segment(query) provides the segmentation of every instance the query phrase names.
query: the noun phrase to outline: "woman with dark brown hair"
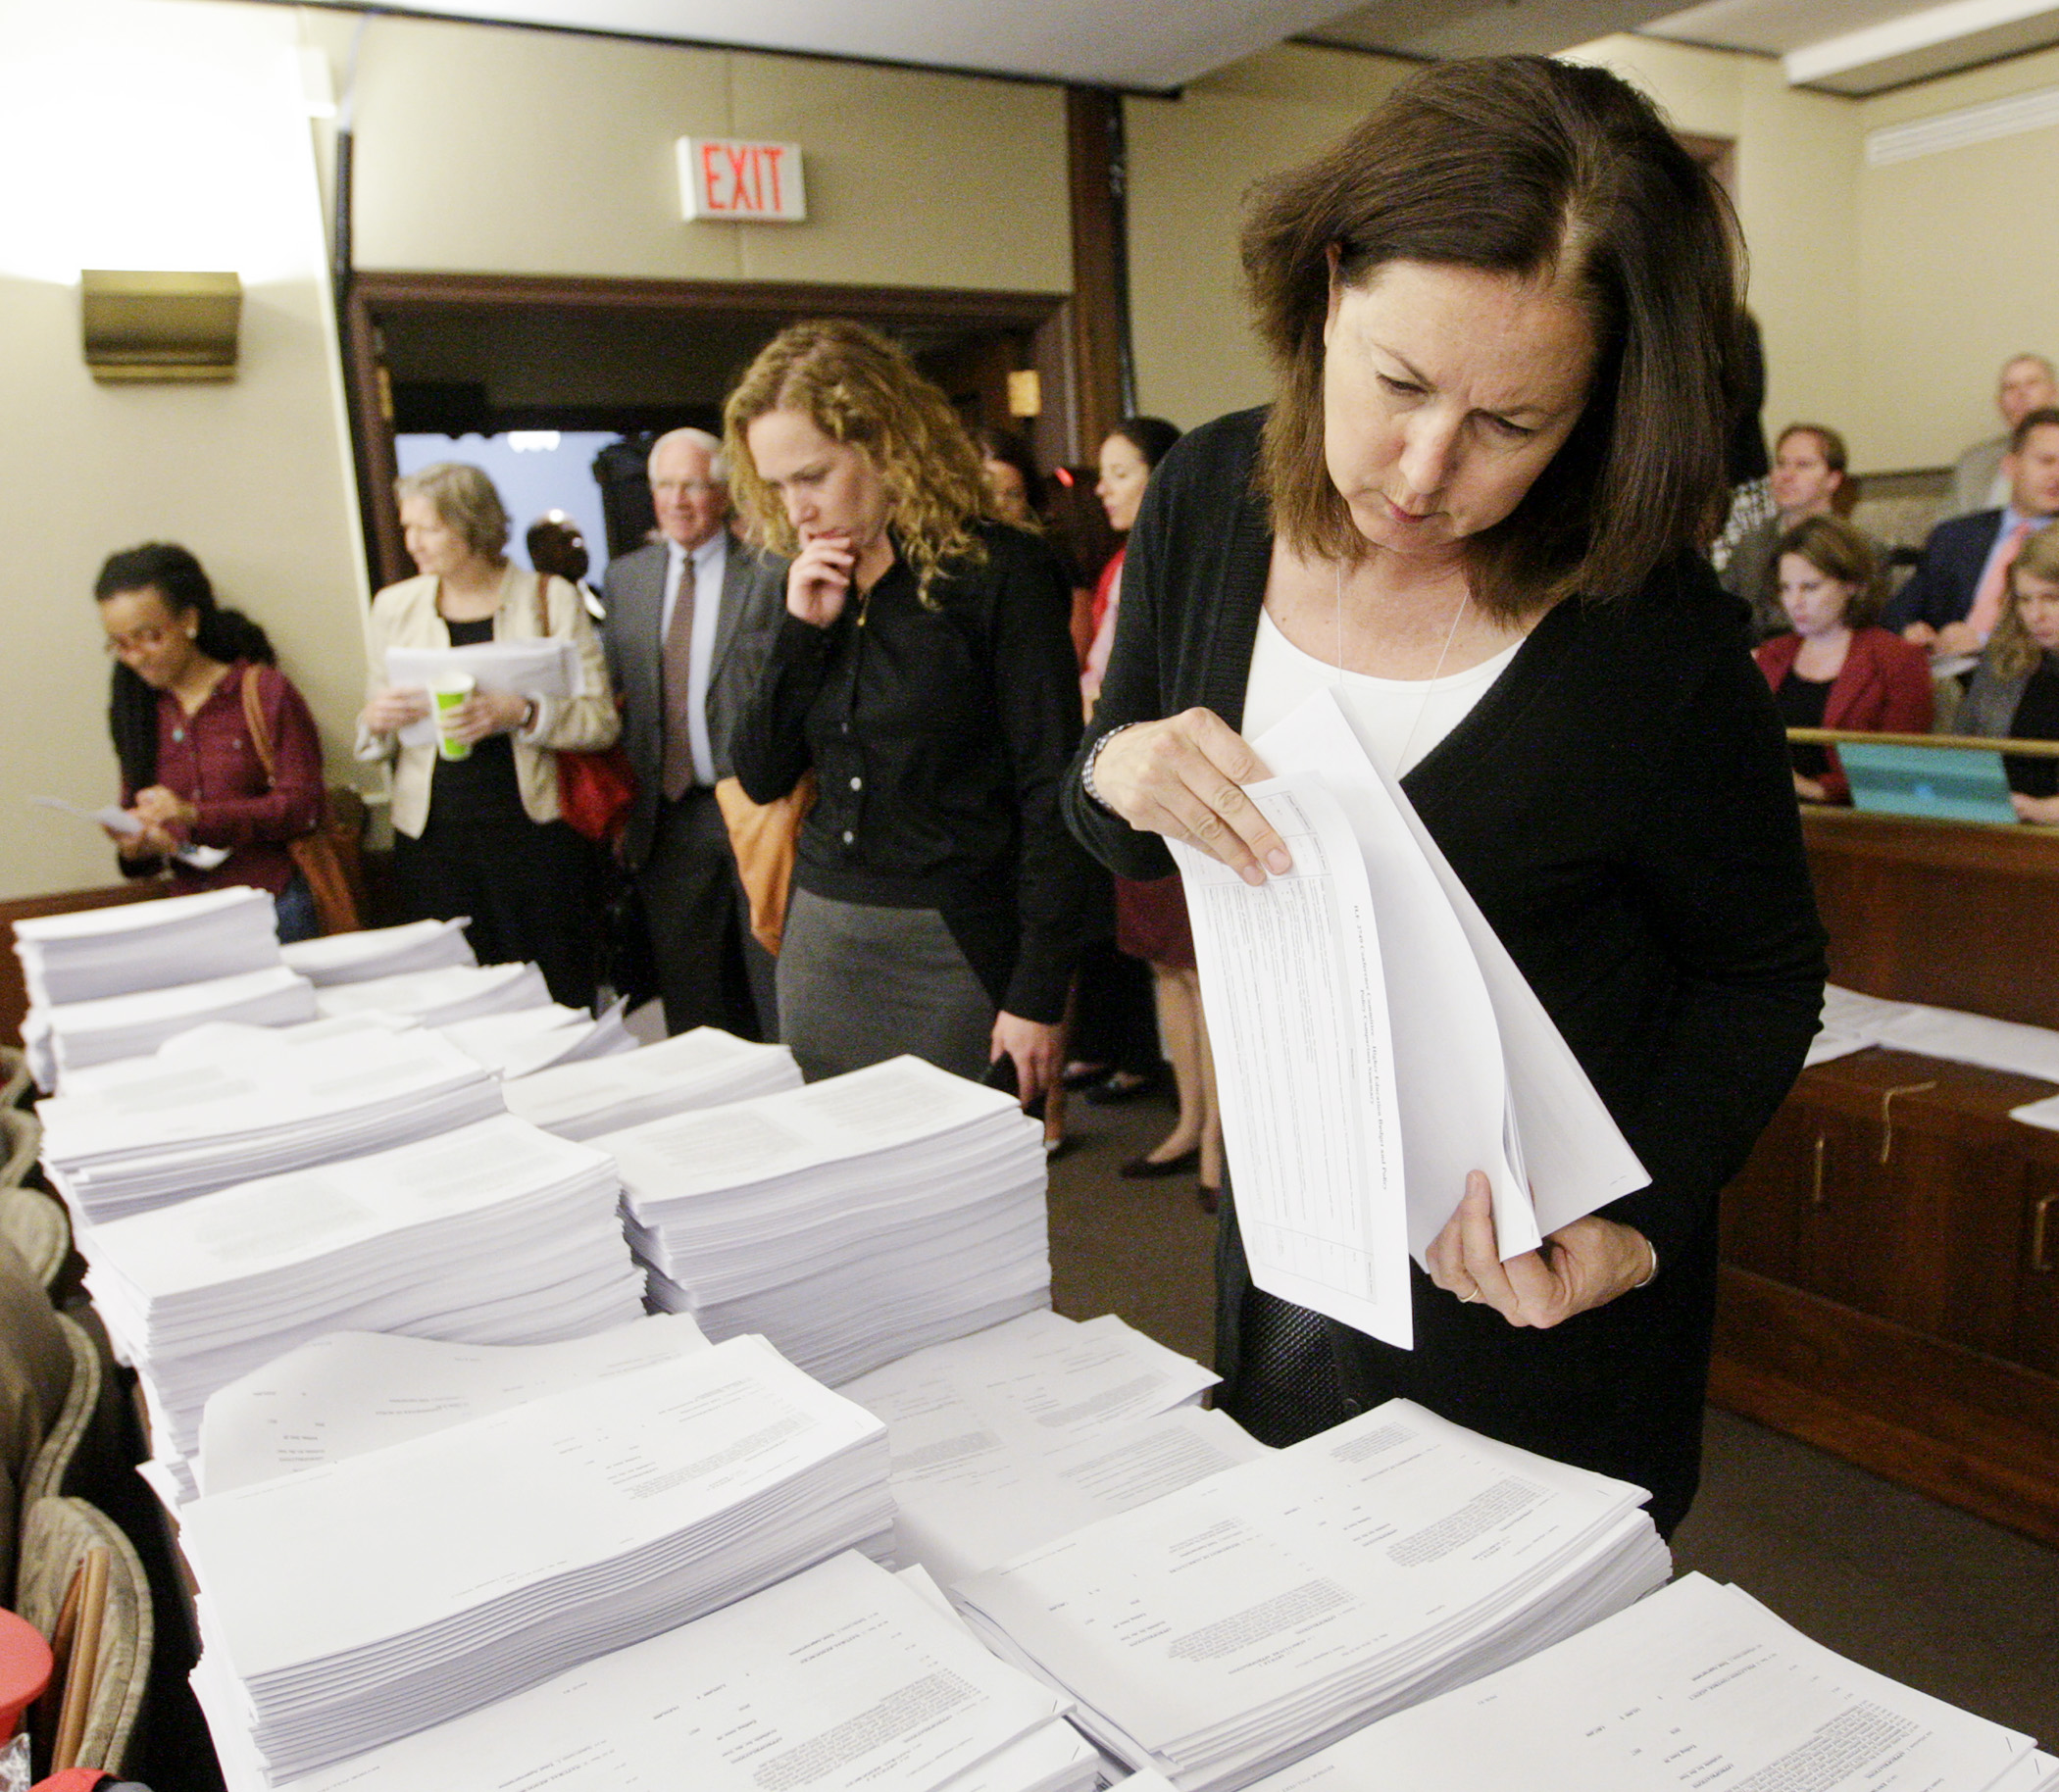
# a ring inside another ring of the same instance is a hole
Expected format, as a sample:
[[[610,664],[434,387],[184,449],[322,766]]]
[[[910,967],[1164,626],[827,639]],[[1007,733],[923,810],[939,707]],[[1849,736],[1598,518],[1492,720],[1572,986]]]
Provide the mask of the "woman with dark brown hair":
[[[1130,539],[1122,621],[1101,702],[1066,795],[1074,828],[1114,870],[1137,878],[1166,872],[1165,834],[1207,849],[1254,883],[1290,867],[1286,849],[1240,787],[1266,774],[1247,741],[1318,689],[1334,691],[1371,755],[1393,773],[1556,1022],[1651,1176],[1650,1185],[1502,1262],[1484,1174],[1471,1175],[1415,1283],[1415,1351],[1399,1351],[1250,1286],[1230,1200],[1224,1201],[1218,1351],[1227,1409],[1271,1441],[1285,1442],[1398,1395],[1485,1433],[1646,1486],[1662,1531],[1679,1522],[1694,1491],[1714,1303],[1716,1198],[1785,1093],[1816,1026],[1824,963],[1780,726],[1736,611],[1694,547],[1721,485],[1739,313],[1732,223],[1721,195],[1641,96],[1606,71],[1528,57],[1434,65],[1315,163],[1263,186],[1244,234],[1245,271],[1280,381],[1276,404],[1191,431],[1159,468]]]
[[[1763,641],[1754,653],[1783,722],[1789,727],[1918,733],[1929,731],[1934,714],[1929,655],[1876,622],[1885,598],[1883,568],[1866,536],[1835,516],[1812,515],[1781,535],[1774,556],[1777,590],[1790,630]],[[1795,793],[1804,802],[1850,803],[1850,788],[1833,747],[1801,743],[1789,748]]]

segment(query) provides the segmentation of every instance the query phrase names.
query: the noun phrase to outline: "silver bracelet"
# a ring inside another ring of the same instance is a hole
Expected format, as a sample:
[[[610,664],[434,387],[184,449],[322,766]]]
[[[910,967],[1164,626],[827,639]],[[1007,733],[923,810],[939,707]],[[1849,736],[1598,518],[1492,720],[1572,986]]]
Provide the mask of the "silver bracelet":
[[[1097,763],[1104,749],[1122,733],[1141,723],[1130,722],[1115,727],[1096,740],[1081,768],[1080,779],[1083,792],[1094,804],[1110,814],[1117,813],[1097,789],[1094,775]]]
[[[1646,1287],[1655,1279],[1659,1266],[1658,1254],[1655,1246],[1648,1237],[1643,1239],[1650,1257],[1650,1266],[1642,1279],[1632,1285],[1632,1292]]]

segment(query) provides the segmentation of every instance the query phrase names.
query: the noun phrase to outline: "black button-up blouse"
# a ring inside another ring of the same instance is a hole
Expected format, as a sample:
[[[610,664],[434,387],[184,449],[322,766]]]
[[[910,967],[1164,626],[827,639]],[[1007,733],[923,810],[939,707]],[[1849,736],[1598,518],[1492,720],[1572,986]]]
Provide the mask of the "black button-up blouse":
[[[863,905],[937,909],[1001,1010],[1034,1021],[1057,1022],[1081,940],[1093,871],[1061,821],[1058,791],[1080,731],[1078,667],[1069,631],[1071,596],[1054,557],[1037,538],[1004,525],[981,525],[984,564],[956,564],[932,579],[927,605],[902,558],[826,629],[784,616],[764,680],[739,719],[734,741],[735,772],[753,801],[775,801],[813,766],[820,791],[799,836],[795,880],[817,896]]]

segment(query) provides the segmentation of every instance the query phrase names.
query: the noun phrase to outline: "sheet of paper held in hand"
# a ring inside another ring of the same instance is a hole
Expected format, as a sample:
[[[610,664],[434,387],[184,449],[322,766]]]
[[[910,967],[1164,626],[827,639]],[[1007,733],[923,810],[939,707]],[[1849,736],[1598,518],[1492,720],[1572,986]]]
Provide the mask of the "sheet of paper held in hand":
[[[142,823],[134,815],[115,804],[91,811],[55,796],[31,796],[28,800],[31,804],[75,817],[123,836],[132,836],[142,831]],[[172,856],[198,871],[212,870],[226,860],[229,852],[225,848],[190,845],[176,851]]]
[[[388,647],[386,655],[387,681],[396,687],[426,688],[436,679],[456,673],[470,674],[481,692],[514,692],[559,699],[585,695],[583,670],[575,645],[568,640],[548,637],[487,642],[449,648]],[[405,745],[431,745],[436,738],[433,719],[426,718],[401,729],[398,738]]]
[[[1472,1169],[1489,1174],[1502,1256],[1535,1249],[1541,1236],[1649,1181],[1566,1043],[1398,786],[1374,765],[1331,693],[1322,690],[1252,744],[1277,776],[1248,790],[1286,839],[1295,869],[1254,889],[1211,858],[1175,844],[1190,904],[1241,1228],[1257,1285],[1403,1347],[1412,1342],[1402,1240],[1419,1262],[1455,1208]]]

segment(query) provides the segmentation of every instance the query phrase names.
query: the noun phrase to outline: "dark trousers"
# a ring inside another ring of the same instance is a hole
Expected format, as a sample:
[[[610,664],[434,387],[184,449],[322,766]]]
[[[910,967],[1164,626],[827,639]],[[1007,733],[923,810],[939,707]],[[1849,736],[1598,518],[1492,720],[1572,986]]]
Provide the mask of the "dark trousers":
[[[749,933],[747,902],[738,879],[727,829],[712,790],[695,787],[676,802],[660,799],[649,852],[635,875],[648,922],[668,1034],[675,1035],[700,1025],[712,1025],[752,1040],[778,1038],[774,961]]]
[[[408,919],[470,918],[466,933],[480,964],[533,961],[538,965],[554,1000],[567,1006],[589,1007],[595,999],[600,930],[590,843],[563,821],[446,821],[439,825],[434,806],[419,840],[396,834],[394,871]]]

